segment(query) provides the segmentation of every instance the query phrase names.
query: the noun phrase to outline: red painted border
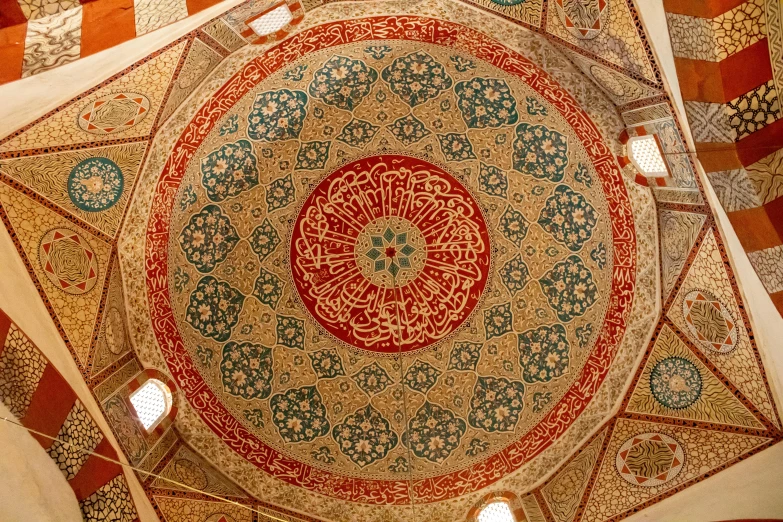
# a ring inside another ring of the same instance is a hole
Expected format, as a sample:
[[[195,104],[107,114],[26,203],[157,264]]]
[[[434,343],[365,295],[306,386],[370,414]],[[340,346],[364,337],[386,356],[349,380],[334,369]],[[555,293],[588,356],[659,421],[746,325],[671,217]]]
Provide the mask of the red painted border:
[[[613,283],[607,312],[600,336],[579,377],[560,401],[538,425],[515,443],[470,468],[414,481],[413,494],[417,502],[432,502],[450,499],[486,487],[529,461],[548,447],[569,427],[589,403],[603,381],[626,330],[626,322],[634,297],[636,269],[636,239],[630,202],[619,168],[596,127],[573,97],[535,64],[482,33],[452,22],[416,16],[385,16],[334,22],[307,29],[278,44],[250,62],[224,84],[200,109],[182,133],[166,163],[157,185],[146,236],[147,293],[153,329],[174,379],[205,422],[232,449],[273,477],[321,494],[349,501],[371,504],[406,504],[410,502],[408,480],[367,480],[343,476],[309,466],[273,449],[244,428],[230,413],[209,388],[194,366],[178,331],[170,302],[167,268],[170,218],[178,186],[198,147],[221,117],[251,89],[271,74],[304,55],[323,49],[354,42],[385,39],[421,41],[464,50],[522,79],[556,108],[571,126],[583,144],[599,176],[607,199],[614,244]]]

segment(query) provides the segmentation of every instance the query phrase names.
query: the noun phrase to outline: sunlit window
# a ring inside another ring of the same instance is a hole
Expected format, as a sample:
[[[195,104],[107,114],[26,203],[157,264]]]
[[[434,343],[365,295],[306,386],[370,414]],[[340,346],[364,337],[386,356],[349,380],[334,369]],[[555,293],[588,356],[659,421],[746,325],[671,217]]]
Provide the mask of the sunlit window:
[[[659,177],[666,176],[668,173],[664,160],[654,136],[642,136],[631,138],[628,143],[631,160],[642,175],[646,176]]]
[[[265,36],[276,32],[281,29],[293,19],[293,15],[287,5],[284,3],[248,23],[248,25],[258,36]]]
[[[478,522],[515,522],[514,516],[507,502],[501,501],[493,501],[486,505],[479,513],[477,518]]]
[[[156,379],[148,379],[140,388],[131,394],[130,401],[134,408],[137,416],[147,431],[151,431],[169,412],[171,408],[172,398],[169,388],[163,383]]]

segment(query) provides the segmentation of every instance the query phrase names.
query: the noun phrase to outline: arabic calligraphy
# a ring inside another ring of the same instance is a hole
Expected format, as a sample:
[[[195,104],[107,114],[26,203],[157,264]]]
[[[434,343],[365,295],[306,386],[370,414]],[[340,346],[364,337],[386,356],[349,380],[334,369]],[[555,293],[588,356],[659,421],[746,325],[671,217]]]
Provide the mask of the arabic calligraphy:
[[[426,347],[448,336],[468,318],[479,301],[487,281],[490,263],[490,242],[482,213],[472,196],[456,179],[439,167],[418,158],[395,154],[368,157],[349,163],[326,177],[306,200],[294,226],[291,244],[291,264],[294,281],[300,296],[311,315],[331,334],[353,347],[384,353],[406,352]]]

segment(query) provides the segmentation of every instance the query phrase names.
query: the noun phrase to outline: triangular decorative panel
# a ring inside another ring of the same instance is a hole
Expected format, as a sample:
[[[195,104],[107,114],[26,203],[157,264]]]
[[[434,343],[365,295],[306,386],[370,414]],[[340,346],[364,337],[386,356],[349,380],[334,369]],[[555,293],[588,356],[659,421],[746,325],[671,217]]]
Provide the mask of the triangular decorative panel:
[[[584,510],[581,520],[603,520],[626,513],[670,490],[730,463],[772,440],[759,437],[646,422],[618,419]]]
[[[664,301],[668,296],[675,284],[677,279],[698,236],[707,215],[687,213],[667,210],[659,210],[662,273],[661,280]]]
[[[199,39],[194,40],[181,69],[174,82],[172,91],[161,114],[161,122],[165,122],[168,118],[193,91],[200,83],[217,65],[223,59],[218,53]]]
[[[696,346],[770,421],[777,422],[754,349],[739,311],[739,307],[714,235],[714,230],[709,230],[704,238],[673,303],[666,314],[691,340]]]
[[[593,469],[599,456],[602,445],[608,429],[604,428],[591,442],[552,479],[541,489],[542,495],[547,504],[552,515],[557,522],[569,522],[573,520]]]
[[[184,445],[179,448],[174,456],[160,473],[161,478],[156,478],[152,484],[153,488],[189,491],[193,491],[178,484],[183,484],[203,492],[223,496],[246,497],[244,493],[226,479],[206,461]]]
[[[132,348],[128,334],[125,308],[122,290],[122,283],[119,263],[115,261],[112,267],[107,298],[92,362],[92,374],[95,375],[120,358]]]
[[[16,179],[70,213],[111,236],[115,235],[118,229],[147,146],[145,141],[106,147],[43,155],[0,160],[0,172]]]
[[[12,231],[16,236],[68,339],[79,360],[84,364],[88,356],[111,251],[110,245],[98,239],[37,202],[0,182],[0,203],[5,211]]]
[[[158,54],[121,77],[67,106],[40,122],[33,125],[20,134],[0,145],[0,152],[44,148],[102,141],[111,139],[128,138],[147,136],[151,131],[186,42],[182,42]]]
[[[631,396],[627,408],[629,412],[724,424],[755,429],[765,428],[732,393],[701,361],[669,327],[664,325]]]

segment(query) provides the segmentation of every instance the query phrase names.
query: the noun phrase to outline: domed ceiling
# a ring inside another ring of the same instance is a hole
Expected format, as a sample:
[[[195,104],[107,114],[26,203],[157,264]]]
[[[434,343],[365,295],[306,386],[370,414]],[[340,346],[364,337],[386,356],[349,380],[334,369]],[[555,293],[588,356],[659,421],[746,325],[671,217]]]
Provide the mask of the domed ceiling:
[[[774,404],[723,241],[694,171],[638,18],[626,2],[576,2],[419,0],[322,3],[314,0],[294,9],[305,18],[283,38],[248,46],[246,20],[258,14],[260,4],[248,2],[193,31],[0,142],[0,215],[50,312],[131,465],[160,476],[140,477],[150,499],[167,521],[252,520],[243,506],[215,502],[214,494],[294,520],[453,522],[464,518],[489,495],[508,494],[529,520],[602,520],[627,516],[783,438]],[[127,407],[128,384],[145,372],[175,387],[174,426],[143,432]],[[655,133],[670,172],[663,185],[643,186],[626,156],[624,138]]]
[[[165,167],[149,197],[150,213],[145,225],[144,282],[152,329],[168,368],[198,416],[227,447],[274,479],[342,501],[384,505],[439,502],[474,493],[519,470],[553,445],[577,421],[601,388],[625,338],[628,350],[638,350],[643,339],[627,335],[633,306],[652,308],[651,294],[637,295],[639,239],[633,208],[650,204],[642,198],[634,204],[609,146],[579,102],[554,78],[527,57],[469,26],[430,16],[381,17],[317,22],[268,51],[246,52],[225,80],[211,82],[207,102],[199,105],[165,155]],[[621,389],[614,384],[603,399],[612,403]]]

